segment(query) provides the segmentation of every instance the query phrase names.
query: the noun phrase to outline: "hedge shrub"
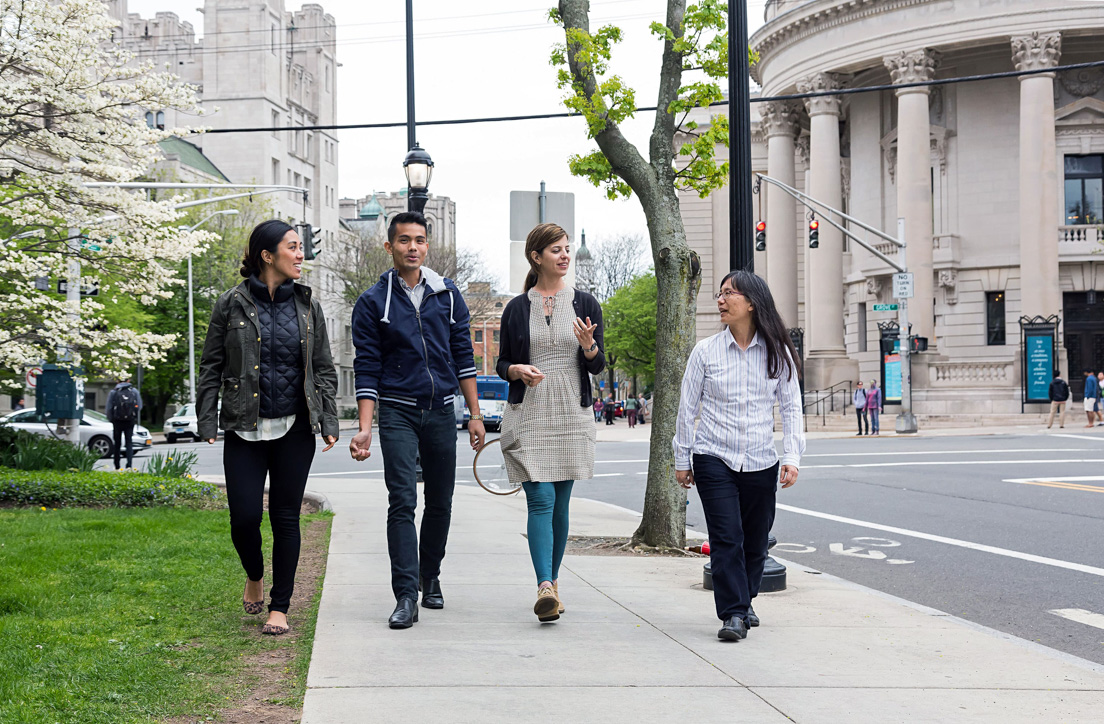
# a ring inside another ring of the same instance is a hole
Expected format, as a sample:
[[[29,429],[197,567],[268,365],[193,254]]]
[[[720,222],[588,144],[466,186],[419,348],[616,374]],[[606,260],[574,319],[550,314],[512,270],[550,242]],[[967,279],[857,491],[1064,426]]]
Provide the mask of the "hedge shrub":
[[[0,424],[0,466],[26,470],[70,470],[91,471],[100,456],[81,445],[74,445],[67,441],[39,435]]]
[[[217,500],[220,494],[216,485],[187,478],[162,477],[135,472],[85,472],[42,470],[38,471],[25,471],[0,467],[0,504],[49,507],[114,507],[169,506],[183,504],[202,504]]]

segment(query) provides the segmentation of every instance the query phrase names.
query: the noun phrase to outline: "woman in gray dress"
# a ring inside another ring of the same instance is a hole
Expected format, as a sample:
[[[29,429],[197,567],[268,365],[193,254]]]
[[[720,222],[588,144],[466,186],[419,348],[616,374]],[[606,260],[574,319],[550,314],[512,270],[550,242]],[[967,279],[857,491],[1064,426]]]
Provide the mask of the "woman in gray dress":
[[[502,422],[501,446],[510,482],[524,486],[528,509],[528,542],[538,584],[538,596],[533,610],[541,622],[556,620],[564,610],[558,591],[558,575],[568,536],[569,500],[574,480],[593,478],[596,429],[590,416],[594,400],[589,376],[604,370],[601,308],[595,298],[564,283],[571,263],[568,234],[559,226],[548,223],[536,226],[527,237],[525,252],[531,268],[526,278],[525,293],[510,301],[502,314],[498,374],[510,382],[507,407]]]

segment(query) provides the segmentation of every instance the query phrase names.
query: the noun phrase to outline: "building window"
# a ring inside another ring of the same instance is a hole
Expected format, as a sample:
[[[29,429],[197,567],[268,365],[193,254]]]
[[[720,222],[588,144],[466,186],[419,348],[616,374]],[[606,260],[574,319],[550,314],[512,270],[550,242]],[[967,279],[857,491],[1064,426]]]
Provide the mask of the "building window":
[[[499,344],[500,338],[500,330],[496,329],[497,330],[493,330],[493,342],[495,345]]]
[[[307,206],[313,206],[313,194],[311,180],[309,177],[303,177],[303,185],[307,192],[307,196],[306,201]]]
[[[987,337],[987,345],[992,346],[1006,345],[1005,309],[1005,303],[1004,292],[986,292],[986,301]]]
[[[477,330],[473,333],[475,334],[474,341],[477,343],[483,343],[483,330]]]
[[[326,93],[331,91],[331,69],[329,64],[326,64],[324,69],[325,89]]]
[[[273,185],[278,185],[281,183],[280,172],[280,164],[278,160],[272,158],[272,181]]]
[[[271,29],[270,50],[273,55],[277,55],[277,50],[279,43],[279,32],[276,24],[272,24]]]
[[[857,352],[868,352],[867,329],[867,306],[866,302],[858,303],[857,310]]]
[[[166,125],[165,120],[165,115],[163,111],[158,111],[156,114],[156,127],[160,130],[164,130]]]
[[[280,137],[276,129],[278,129],[280,124],[279,121],[279,111],[272,111],[271,113],[273,133],[274,137]]]
[[[145,120],[147,127],[152,128],[154,127],[154,114],[151,112],[145,112]]]
[[[1065,191],[1066,225],[1099,224],[1104,222],[1104,155],[1067,156],[1064,161],[1065,175]]]

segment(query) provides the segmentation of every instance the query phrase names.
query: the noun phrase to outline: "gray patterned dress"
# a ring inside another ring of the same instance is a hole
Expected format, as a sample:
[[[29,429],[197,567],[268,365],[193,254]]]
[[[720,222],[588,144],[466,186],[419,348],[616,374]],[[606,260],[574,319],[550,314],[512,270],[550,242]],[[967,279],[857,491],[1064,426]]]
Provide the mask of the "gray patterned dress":
[[[537,386],[526,388],[523,403],[507,405],[502,424],[501,447],[511,485],[523,482],[557,482],[567,480],[584,480],[593,478],[596,432],[591,410],[580,406],[581,394],[578,355],[579,343],[572,330],[575,316],[573,305],[575,289],[566,287],[556,295],[550,323],[546,318],[540,294],[532,289],[528,292],[531,308],[529,327],[530,339],[530,363],[546,376]]]

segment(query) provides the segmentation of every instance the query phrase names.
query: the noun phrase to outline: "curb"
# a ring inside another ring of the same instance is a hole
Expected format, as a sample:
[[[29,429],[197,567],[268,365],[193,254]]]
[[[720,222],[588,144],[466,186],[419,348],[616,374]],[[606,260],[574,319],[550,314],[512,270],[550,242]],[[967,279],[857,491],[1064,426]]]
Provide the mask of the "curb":
[[[304,491],[303,500],[307,500],[315,504],[319,507],[320,512],[333,512],[332,504],[324,494],[312,491]],[[225,490],[226,486],[226,482],[204,481],[214,485]],[[263,491],[267,493],[269,490],[269,485],[266,483]]]

